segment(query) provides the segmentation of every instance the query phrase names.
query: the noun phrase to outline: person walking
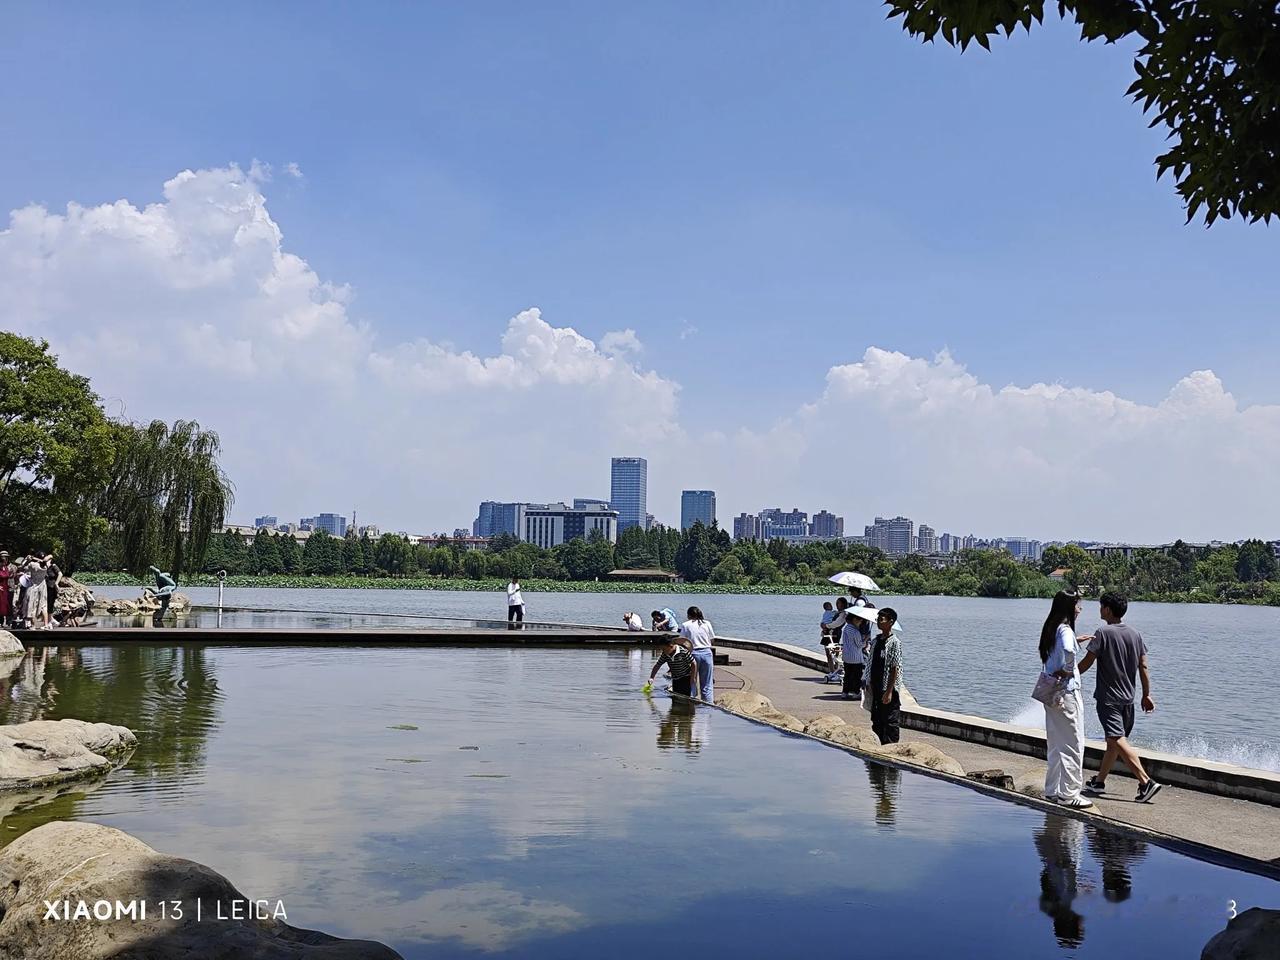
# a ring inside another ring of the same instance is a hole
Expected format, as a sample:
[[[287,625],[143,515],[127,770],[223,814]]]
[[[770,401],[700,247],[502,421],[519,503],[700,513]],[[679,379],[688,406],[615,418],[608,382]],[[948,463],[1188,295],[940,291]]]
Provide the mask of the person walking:
[[[701,610],[695,606],[690,606],[687,611],[688,618],[680,627],[680,635],[686,642],[696,662],[699,685],[697,695],[705,702],[714,703],[713,673],[714,669],[714,657],[713,644],[715,637],[714,629],[710,621],[706,620]]]
[[[891,631],[897,619],[896,611],[888,607],[878,610],[877,623],[880,631],[872,646],[868,693],[871,698],[871,718],[872,728],[882,744],[897,743],[900,739],[900,688],[902,680],[901,640]]]
[[[520,582],[518,576],[513,576],[507,586],[508,622],[510,628],[515,629],[517,623],[522,625],[524,618],[524,602]]]
[[[1122,759],[1140,782],[1135,802],[1150,803],[1162,786],[1147,774],[1138,755],[1127,739],[1133,728],[1135,717],[1135,679],[1140,677],[1142,688],[1142,708],[1147,714],[1154,711],[1146,645],[1140,633],[1122,621],[1128,607],[1127,598],[1109,590],[1100,597],[1100,617],[1106,624],[1095,632],[1079,665],[1079,672],[1084,673],[1096,662],[1094,695],[1097,713],[1107,745],[1098,773],[1085,784],[1083,792],[1094,796],[1105,792],[1105,781],[1117,759]]]
[[[1080,809],[1091,807],[1093,802],[1081,795],[1083,774],[1084,736],[1083,708],[1078,670],[1079,648],[1075,626],[1081,607],[1079,595],[1070,591],[1059,591],[1053,599],[1050,612],[1043,625],[1038,650],[1044,673],[1057,678],[1058,686],[1053,697],[1045,704],[1046,754],[1047,767],[1044,794],[1046,798],[1067,807]]]

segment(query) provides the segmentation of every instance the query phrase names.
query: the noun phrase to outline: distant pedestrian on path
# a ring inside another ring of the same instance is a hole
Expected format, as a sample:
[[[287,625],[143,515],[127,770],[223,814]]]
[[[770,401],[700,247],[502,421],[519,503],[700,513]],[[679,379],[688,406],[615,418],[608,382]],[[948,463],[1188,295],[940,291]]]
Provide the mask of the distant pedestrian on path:
[[[524,618],[524,611],[525,607],[520,583],[518,577],[513,576],[507,586],[506,590],[507,596],[508,614],[507,618],[510,628],[515,629],[517,624],[522,625]]]
[[[1081,607],[1078,593],[1060,590],[1053,599],[1050,612],[1043,625],[1038,650],[1044,673],[1054,676],[1059,682],[1055,696],[1045,705],[1046,729],[1046,776],[1044,792],[1047,799],[1072,808],[1087,808],[1094,804],[1081,795],[1083,774],[1084,738],[1083,704],[1081,699],[1078,663],[1080,653],[1075,626]]]
[[[1092,777],[1082,791],[1096,796],[1105,792],[1105,781],[1117,759],[1122,759],[1139,780],[1136,802],[1149,803],[1162,787],[1147,774],[1138,755],[1127,739],[1133,728],[1135,717],[1135,679],[1140,677],[1142,688],[1142,709],[1148,713],[1154,711],[1146,646],[1140,633],[1121,621],[1127,611],[1127,600],[1117,593],[1108,591],[1100,597],[1100,616],[1106,625],[1095,632],[1079,665],[1080,673],[1086,672],[1096,661],[1095,697],[1097,713],[1106,739],[1107,747],[1097,775]]]
[[[823,612],[820,625],[821,633],[820,641],[827,659],[828,669],[828,674],[835,671],[836,667],[830,651],[830,645],[832,641],[832,634],[838,632],[830,627],[837,616],[837,614],[830,600],[823,603]]]
[[[873,642],[868,689],[871,700],[871,716],[872,728],[882,744],[897,743],[900,739],[900,690],[902,679],[901,640],[891,632],[897,618],[896,611],[888,607],[878,610],[877,623],[880,632]]]
[[[662,666],[667,664],[671,682],[671,692],[688,697],[694,696],[698,689],[699,665],[688,649],[674,638],[670,638],[664,641],[663,652],[651,671],[650,682],[654,679]]]
[[[703,702],[714,703],[713,675],[714,669],[714,659],[713,644],[715,637],[714,629],[710,621],[706,620],[701,610],[695,606],[690,606],[687,611],[688,618],[680,627],[680,634],[688,644],[696,661],[699,684],[698,693]]]
[[[840,644],[843,664],[843,684],[842,691],[845,699],[859,701],[863,700],[863,680],[871,633],[870,621],[856,616],[849,616],[843,630]]]

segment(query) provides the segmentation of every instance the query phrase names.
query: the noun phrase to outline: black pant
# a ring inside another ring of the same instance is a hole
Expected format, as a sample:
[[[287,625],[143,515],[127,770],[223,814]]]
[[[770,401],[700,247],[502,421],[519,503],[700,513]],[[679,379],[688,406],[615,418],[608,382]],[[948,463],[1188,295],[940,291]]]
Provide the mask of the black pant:
[[[861,686],[864,669],[864,664],[856,664],[844,663],[843,693],[856,695],[860,698],[862,693]]]
[[[688,697],[693,696],[692,685],[692,675],[690,674],[680,678],[673,678],[671,682],[671,692]]]
[[[871,714],[872,728],[882,744],[895,743],[899,742],[900,736],[900,698],[897,690],[893,692],[890,703],[886,704],[882,703],[883,692],[872,689],[867,692],[873,697]]]
[[[523,604],[508,605],[508,623],[513,626],[517,623],[522,624],[524,617],[524,608]]]

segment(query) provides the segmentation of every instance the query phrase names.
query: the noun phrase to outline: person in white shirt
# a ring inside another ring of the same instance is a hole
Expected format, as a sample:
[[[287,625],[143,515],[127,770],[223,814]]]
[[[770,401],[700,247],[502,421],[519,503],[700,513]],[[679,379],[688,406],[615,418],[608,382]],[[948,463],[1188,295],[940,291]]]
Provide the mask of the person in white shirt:
[[[1079,596],[1075,592],[1061,591],[1053,598],[1051,610],[1043,625],[1038,650],[1044,672],[1058,679],[1058,688],[1052,701],[1044,705],[1046,722],[1046,777],[1044,793],[1047,799],[1071,808],[1087,808],[1094,804],[1082,795],[1084,746],[1084,715],[1077,661],[1082,657],[1075,631],[1075,624],[1081,608]]]
[[[507,586],[508,614],[509,627],[515,629],[517,623],[522,625],[524,618],[524,602],[518,577],[513,577]]]
[[[638,614],[633,611],[625,614],[622,621],[630,632],[640,632],[644,630],[643,622]]]
[[[714,664],[713,644],[715,637],[714,629],[710,621],[706,620],[701,610],[695,606],[690,606],[687,611],[688,618],[680,627],[679,633],[689,647],[697,663],[697,673],[699,684],[698,694],[703,701],[709,703],[714,702],[713,676]]]

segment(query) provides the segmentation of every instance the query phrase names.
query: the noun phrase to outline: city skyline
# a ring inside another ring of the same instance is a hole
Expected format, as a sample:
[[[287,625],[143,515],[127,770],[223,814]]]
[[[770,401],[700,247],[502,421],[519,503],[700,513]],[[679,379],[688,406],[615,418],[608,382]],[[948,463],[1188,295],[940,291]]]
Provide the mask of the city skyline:
[[[21,7],[0,44],[11,70],[6,132],[28,149],[0,154],[0,328],[47,339],[65,367],[89,377],[109,413],[138,421],[190,419],[218,432],[244,520],[288,504],[358,504],[386,528],[454,528],[481,497],[609,496],[599,465],[621,451],[649,459],[648,512],[673,525],[682,488],[714,489],[725,517],[786,499],[835,511],[861,526],[877,515],[928,518],[937,529],[1026,530],[1043,539],[1200,540],[1280,535],[1280,506],[1270,492],[1280,471],[1280,387],[1264,359],[1279,349],[1280,234],[1262,225],[1185,226],[1173,187],[1151,171],[1163,141],[1122,93],[1132,78],[1132,45],[1086,44],[1052,16],[1041,29],[965,55],[912,41],[874,5],[749,6],[742,16],[663,2],[630,12],[601,55],[602,11],[405,7],[391,31],[346,8],[313,9],[303,31],[286,8],[256,10],[252,36],[213,10]],[[382,93],[374,103],[314,51],[316,35],[336,37],[341,60]],[[118,66],[120,43],[147,50],[169,82]],[[333,149],[333,117],[345,121],[344,150]],[[226,50],[254,50],[227,71]],[[634,70],[659,49],[662,69]],[[46,51],[67,53],[51,72]]]

